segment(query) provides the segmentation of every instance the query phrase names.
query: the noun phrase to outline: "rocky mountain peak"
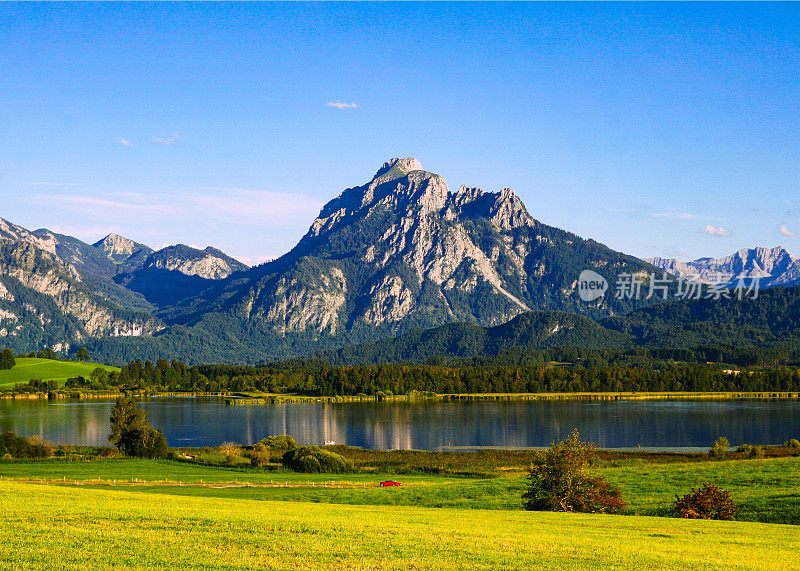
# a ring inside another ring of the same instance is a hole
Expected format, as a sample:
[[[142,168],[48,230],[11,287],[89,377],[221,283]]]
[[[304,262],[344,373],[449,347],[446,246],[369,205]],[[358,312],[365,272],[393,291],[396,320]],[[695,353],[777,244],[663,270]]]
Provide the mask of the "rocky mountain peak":
[[[462,207],[467,204],[472,203],[484,195],[483,190],[477,187],[467,187],[466,185],[462,185],[453,197],[453,202],[456,207]]]
[[[500,228],[507,230],[514,228],[525,226],[533,226],[534,222],[521,199],[509,188],[504,188],[496,196],[496,198],[490,210],[490,216],[493,222]]]
[[[237,271],[245,270],[248,266],[228,256],[219,250],[209,246],[202,250],[182,244],[168,246],[150,255],[144,264],[143,270],[154,268],[178,272],[187,276],[195,276],[206,279],[217,280],[225,278]]]
[[[456,194],[452,196],[451,203],[460,214],[473,218],[477,217],[488,218],[499,228],[503,230],[508,230],[525,226],[533,227],[535,223],[533,219],[527,211],[523,202],[510,188],[504,188],[498,193],[488,193],[479,188],[462,186]]]
[[[33,244],[37,247],[50,253],[55,255],[55,241],[51,238],[53,236],[41,238],[26,229],[16,225],[4,219],[0,218],[0,241],[6,241],[17,242],[24,241]]]
[[[136,247],[136,243],[129,239],[114,233],[110,233],[104,238],[92,245],[103,251],[110,257],[127,257],[133,254]]]
[[[392,175],[389,179],[399,177],[414,171],[422,171],[423,168],[419,161],[413,157],[401,158],[395,158],[391,159],[383,164],[381,168],[374,175],[373,179],[382,178],[387,174]]]

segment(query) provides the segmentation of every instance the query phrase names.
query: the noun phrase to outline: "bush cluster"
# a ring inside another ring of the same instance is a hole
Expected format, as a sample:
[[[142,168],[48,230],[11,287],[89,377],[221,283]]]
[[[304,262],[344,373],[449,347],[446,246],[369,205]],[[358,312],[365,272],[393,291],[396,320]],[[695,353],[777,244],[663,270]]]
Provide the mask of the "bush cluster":
[[[683,518],[698,519],[733,520],[737,511],[733,500],[729,492],[720,489],[714,485],[705,482],[702,487],[687,494],[682,497],[677,496],[674,505],[674,509],[678,516]]]
[[[8,455],[14,458],[46,458],[51,456],[54,450],[53,446],[37,437],[26,438],[15,434],[14,432],[8,431],[0,434],[0,457]]]
[[[764,458],[765,455],[763,446],[755,446],[747,444],[743,444],[738,447],[737,451],[745,454],[749,458],[753,459],[757,459]]]
[[[800,449],[800,441],[797,439],[790,439],[783,444],[783,447],[794,449]]]
[[[298,445],[294,438],[290,435],[274,435],[265,438],[260,441],[261,444],[271,451],[284,452],[298,447]]]
[[[353,464],[340,455],[330,451],[322,449],[318,446],[301,446],[285,452],[282,458],[282,465],[297,472],[308,473],[339,473],[348,472],[353,470]]]

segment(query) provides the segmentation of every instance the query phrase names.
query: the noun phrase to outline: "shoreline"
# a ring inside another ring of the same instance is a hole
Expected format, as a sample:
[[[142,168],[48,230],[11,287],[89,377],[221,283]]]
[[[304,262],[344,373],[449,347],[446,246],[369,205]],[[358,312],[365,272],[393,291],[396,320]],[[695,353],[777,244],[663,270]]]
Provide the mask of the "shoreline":
[[[262,405],[308,403],[323,403],[425,401],[440,402],[565,400],[574,401],[667,400],[795,400],[800,399],[800,392],[792,391],[757,391],[707,392],[600,392],[596,393],[582,392],[558,393],[477,393],[443,394],[371,395],[316,396],[288,394],[209,393],[175,392],[143,393],[132,393],[135,398],[145,399],[156,398],[217,398],[224,401],[226,405]],[[84,393],[74,394],[25,393],[21,394],[0,394],[0,400],[111,400],[121,397],[125,393]]]

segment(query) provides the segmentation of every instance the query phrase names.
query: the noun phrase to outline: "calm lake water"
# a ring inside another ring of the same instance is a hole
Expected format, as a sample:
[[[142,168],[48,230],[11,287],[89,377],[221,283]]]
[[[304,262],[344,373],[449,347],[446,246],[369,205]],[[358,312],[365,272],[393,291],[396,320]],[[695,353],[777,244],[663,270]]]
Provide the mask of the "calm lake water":
[[[270,434],[292,434],[300,444],[321,444],[326,440],[373,449],[436,449],[448,446],[499,446],[528,447],[545,446],[577,427],[583,437],[606,448],[641,447],[706,447],[719,436],[727,436],[732,443],[774,444],[800,436],[800,400],[714,401],[547,401],[300,404],[229,406],[215,398],[164,398],[143,401],[152,425],[164,431],[171,446],[218,445],[226,440],[249,445]],[[0,405],[0,428],[28,436],[37,435],[52,442],[82,445],[106,445],[112,401],[17,401],[1,400]]]

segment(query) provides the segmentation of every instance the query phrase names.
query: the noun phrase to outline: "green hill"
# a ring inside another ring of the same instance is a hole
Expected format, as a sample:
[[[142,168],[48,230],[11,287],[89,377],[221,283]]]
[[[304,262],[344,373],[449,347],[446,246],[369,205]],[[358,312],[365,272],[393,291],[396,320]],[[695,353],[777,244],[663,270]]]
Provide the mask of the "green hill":
[[[15,367],[9,370],[0,370],[0,387],[12,387],[17,383],[24,383],[33,379],[65,381],[66,379],[81,376],[88,377],[95,368],[100,367],[110,371],[117,371],[121,369],[95,363],[61,361],[39,358],[17,358]]]

